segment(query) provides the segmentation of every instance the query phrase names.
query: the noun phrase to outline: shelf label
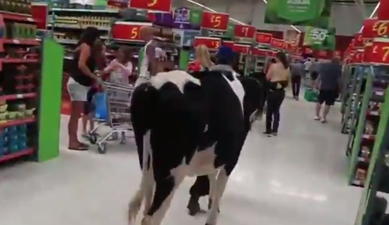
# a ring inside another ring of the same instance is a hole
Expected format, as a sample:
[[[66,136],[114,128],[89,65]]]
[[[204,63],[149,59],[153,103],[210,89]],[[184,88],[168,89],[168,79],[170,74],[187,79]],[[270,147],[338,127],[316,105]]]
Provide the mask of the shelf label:
[[[15,44],[20,44],[20,41],[16,39],[14,39],[11,41]]]
[[[112,38],[115,39],[119,39],[131,41],[143,41],[140,34],[140,31],[142,27],[151,25],[149,24],[151,23],[136,23],[129,22],[125,22],[121,23],[115,23],[112,29]]]
[[[23,98],[23,94],[18,94],[17,93],[16,98],[19,99]]]

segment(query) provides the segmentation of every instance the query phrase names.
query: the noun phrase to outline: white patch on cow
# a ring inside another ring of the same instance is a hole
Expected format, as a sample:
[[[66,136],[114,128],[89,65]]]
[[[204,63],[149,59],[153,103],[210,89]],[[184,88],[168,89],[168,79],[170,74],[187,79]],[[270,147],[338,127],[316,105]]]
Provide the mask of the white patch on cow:
[[[163,72],[159,73],[151,78],[150,82],[156,89],[160,89],[165,83],[170,82],[176,84],[176,85],[182,93],[183,91],[184,85],[188,82],[192,82],[198,85],[201,85],[200,81],[184,71],[176,70],[168,72]]]
[[[238,98],[241,104],[242,110],[243,112],[243,101],[245,94],[245,92],[243,86],[239,80],[238,79],[237,75],[233,73],[234,79],[233,81],[230,81],[227,77],[223,75],[224,78],[228,83],[231,87],[231,88],[234,92]]]

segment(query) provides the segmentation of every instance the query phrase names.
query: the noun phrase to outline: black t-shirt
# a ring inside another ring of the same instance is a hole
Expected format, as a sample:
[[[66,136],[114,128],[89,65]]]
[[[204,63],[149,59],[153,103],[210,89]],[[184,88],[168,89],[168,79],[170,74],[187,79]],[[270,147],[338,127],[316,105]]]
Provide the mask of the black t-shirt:
[[[80,50],[79,50],[75,52],[73,59],[72,65],[72,69],[70,75],[75,81],[84,86],[90,87],[91,86],[94,84],[94,79],[85,74],[80,70],[78,66],[78,62],[80,57]],[[93,58],[93,53],[91,53],[91,54],[87,60],[86,64],[90,71],[95,71],[96,67],[96,60],[94,56]]]

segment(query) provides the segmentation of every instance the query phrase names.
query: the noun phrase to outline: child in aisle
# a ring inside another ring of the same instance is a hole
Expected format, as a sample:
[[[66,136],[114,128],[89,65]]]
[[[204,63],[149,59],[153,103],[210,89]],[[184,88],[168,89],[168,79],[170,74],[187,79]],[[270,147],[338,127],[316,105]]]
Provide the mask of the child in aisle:
[[[116,53],[116,58],[110,62],[110,64],[104,69],[103,74],[107,76],[108,77],[108,81],[112,83],[123,84],[128,84],[129,82],[129,76],[131,76],[133,69],[133,65],[131,61],[132,55],[130,48],[126,47],[121,47]]]

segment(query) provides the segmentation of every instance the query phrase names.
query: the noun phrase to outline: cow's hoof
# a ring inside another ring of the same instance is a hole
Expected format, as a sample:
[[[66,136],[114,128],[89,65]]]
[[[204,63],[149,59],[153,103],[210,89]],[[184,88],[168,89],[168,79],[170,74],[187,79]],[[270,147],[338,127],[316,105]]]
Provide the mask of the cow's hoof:
[[[188,208],[188,213],[190,216],[194,216],[202,211],[201,210],[199,203],[196,204],[189,204],[187,208]]]
[[[208,210],[210,210],[212,206],[212,199],[209,199],[208,204]],[[220,213],[220,209],[218,207],[218,213]]]

